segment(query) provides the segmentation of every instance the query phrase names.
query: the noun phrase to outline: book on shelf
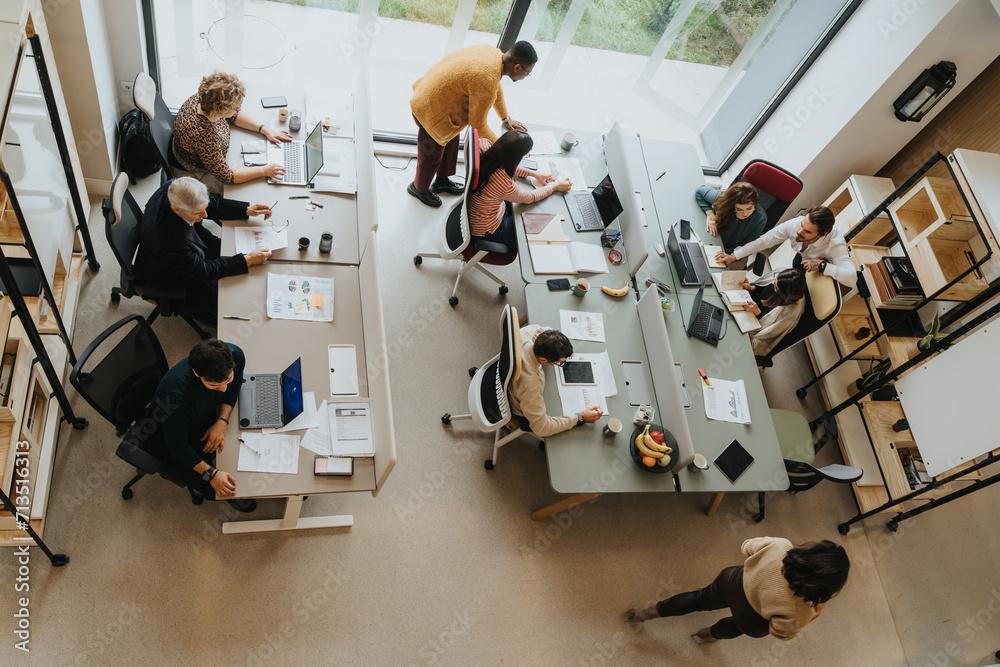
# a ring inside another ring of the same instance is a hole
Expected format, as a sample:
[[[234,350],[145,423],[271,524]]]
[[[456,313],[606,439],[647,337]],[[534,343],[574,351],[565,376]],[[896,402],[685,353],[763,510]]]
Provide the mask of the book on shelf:
[[[919,293],[920,289],[919,279],[916,274],[910,259],[906,257],[898,257],[891,256],[885,257],[881,260],[888,272],[891,279],[897,290],[901,292],[908,291]]]
[[[882,306],[914,306],[920,303],[923,297],[919,285],[911,286],[897,287],[886,263],[881,261],[866,265],[872,286]]]

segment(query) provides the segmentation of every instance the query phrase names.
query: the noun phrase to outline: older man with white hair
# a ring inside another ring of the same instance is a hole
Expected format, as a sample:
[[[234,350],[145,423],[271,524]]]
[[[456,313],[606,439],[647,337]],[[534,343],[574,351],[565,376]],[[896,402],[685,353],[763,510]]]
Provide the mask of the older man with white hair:
[[[206,218],[218,220],[240,220],[262,215],[267,219],[271,216],[270,207],[260,204],[251,206],[246,202],[210,196],[204,184],[190,177],[181,177],[164,183],[149,199],[140,226],[140,246],[136,266],[139,284],[146,282],[186,288],[187,294],[182,309],[201,316],[209,323],[214,323],[217,311],[217,282],[219,278],[247,273],[250,266],[263,264],[271,254],[269,250],[263,249],[221,258],[221,239],[203,227],[202,221]]]

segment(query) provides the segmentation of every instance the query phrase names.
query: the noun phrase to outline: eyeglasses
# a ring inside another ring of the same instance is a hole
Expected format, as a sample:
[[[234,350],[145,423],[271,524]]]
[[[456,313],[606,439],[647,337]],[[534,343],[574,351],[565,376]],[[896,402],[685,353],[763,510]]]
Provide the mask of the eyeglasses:
[[[525,78],[530,77],[532,73],[532,72],[525,67],[525,66],[520,63],[515,63],[525,74]]]
[[[563,360],[558,362],[548,361],[546,363],[551,366],[563,367],[567,364],[567,360]]]
[[[270,224],[272,229],[275,233],[279,233],[288,227],[290,222],[287,218],[283,225],[279,226],[281,227],[276,226],[273,219]]]

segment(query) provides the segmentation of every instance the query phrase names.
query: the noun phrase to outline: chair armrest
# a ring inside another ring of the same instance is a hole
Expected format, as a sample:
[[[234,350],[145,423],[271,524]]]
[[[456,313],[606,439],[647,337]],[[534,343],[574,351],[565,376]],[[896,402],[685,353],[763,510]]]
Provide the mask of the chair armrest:
[[[826,479],[834,482],[843,483],[851,483],[860,479],[864,473],[862,469],[854,467],[837,464],[831,464],[821,468],[817,468],[817,472]]]
[[[508,253],[507,246],[501,243],[479,239],[473,239],[474,247],[478,250],[485,251],[490,253],[503,255]]]
[[[119,445],[115,453],[119,458],[147,474],[154,474],[159,470],[162,465],[161,461],[138,447],[126,438]]]
[[[773,359],[769,357],[763,356],[755,356],[755,360],[756,364],[759,368],[768,368],[773,367]]]

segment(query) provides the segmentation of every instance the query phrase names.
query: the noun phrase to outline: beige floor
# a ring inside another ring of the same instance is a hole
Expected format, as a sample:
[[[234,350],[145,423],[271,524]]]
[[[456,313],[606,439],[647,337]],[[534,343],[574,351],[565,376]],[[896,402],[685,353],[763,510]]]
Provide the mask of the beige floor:
[[[114,431],[70,392],[75,409],[92,420],[86,431],[65,430],[58,453],[46,539],[73,559],[64,569],[52,569],[33,549],[30,575],[31,655],[13,650],[13,593],[0,594],[0,664],[34,665],[304,665],[319,664],[368,665],[985,665],[1000,645],[1000,575],[997,571],[996,489],[986,490],[903,525],[894,536],[874,519],[841,539],[835,525],[856,511],[849,490],[828,483],[797,497],[780,494],[770,500],[766,522],[753,524],[742,497],[730,495],[712,520],[702,515],[707,496],[604,496],[578,514],[532,523],[528,512],[553,501],[543,455],[529,439],[507,446],[495,471],[483,471],[489,441],[465,423],[442,428],[440,414],[464,411],[469,368],[490,355],[501,301],[492,283],[472,274],[464,283],[456,310],[445,305],[455,269],[428,260],[418,271],[410,261],[415,250],[432,249],[436,215],[402,193],[413,167],[406,173],[379,168],[380,246],[388,342],[395,353],[390,362],[399,462],[380,496],[311,497],[303,514],[353,513],[356,525],[350,530],[222,537],[218,523],[232,517],[226,504],[191,505],[184,491],[155,477],[138,484],[134,500],[123,502],[118,491],[132,471],[114,457]],[[721,567],[740,562],[740,541],[759,534],[783,535],[796,542],[828,538],[845,544],[855,564],[848,585],[814,625],[791,643],[743,638],[710,646],[696,645],[688,634],[719,617],[719,612],[651,622],[637,629],[622,624],[622,611],[709,582]],[[91,225],[103,268],[85,280],[75,348],[80,351],[104,327],[128,313],[149,311],[143,303],[108,304],[107,292],[118,278],[97,214]],[[812,417],[818,407],[795,400],[793,390],[809,375],[798,348],[784,354],[763,376],[772,406],[802,409]],[[180,359],[197,339],[181,321],[161,320],[154,324],[172,362]],[[17,564],[11,548],[0,550],[0,588],[11,592]],[[523,308],[523,293],[516,270],[508,266],[509,301]],[[280,501],[263,501],[256,516],[278,517]],[[840,460],[832,445],[820,455],[822,463]]]

